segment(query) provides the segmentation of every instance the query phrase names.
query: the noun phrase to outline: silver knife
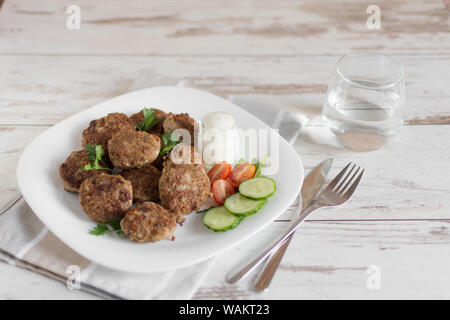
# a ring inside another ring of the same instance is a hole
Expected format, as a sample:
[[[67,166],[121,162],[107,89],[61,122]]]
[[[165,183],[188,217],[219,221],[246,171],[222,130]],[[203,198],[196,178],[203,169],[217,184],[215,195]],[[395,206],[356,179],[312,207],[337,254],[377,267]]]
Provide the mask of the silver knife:
[[[302,210],[300,215],[304,212],[321,188],[327,176],[334,159],[328,158],[313,169],[304,180],[301,190],[302,204]],[[259,275],[255,283],[255,289],[258,291],[263,291],[269,286],[271,281],[288,246],[293,235],[268,258],[268,261]]]

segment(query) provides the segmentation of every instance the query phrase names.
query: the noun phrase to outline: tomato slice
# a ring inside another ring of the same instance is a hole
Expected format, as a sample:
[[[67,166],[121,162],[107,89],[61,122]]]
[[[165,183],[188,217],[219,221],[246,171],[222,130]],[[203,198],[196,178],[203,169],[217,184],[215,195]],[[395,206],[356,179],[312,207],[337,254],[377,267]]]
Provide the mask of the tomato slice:
[[[247,163],[243,163],[236,166],[232,170],[230,175],[230,179],[233,185],[237,188],[244,181],[253,178],[255,174],[256,169],[255,165]]]
[[[216,164],[209,170],[208,175],[209,179],[212,185],[216,180],[225,180],[230,175],[231,171],[231,165],[225,162],[221,162]]]
[[[213,196],[215,200],[219,205],[223,205],[226,199],[226,198],[235,193],[235,189],[233,185],[229,182],[225,180],[217,180],[213,183],[212,188]]]
[[[231,179],[231,175],[225,180],[230,183],[233,187],[234,188],[236,189],[238,187],[236,187]]]

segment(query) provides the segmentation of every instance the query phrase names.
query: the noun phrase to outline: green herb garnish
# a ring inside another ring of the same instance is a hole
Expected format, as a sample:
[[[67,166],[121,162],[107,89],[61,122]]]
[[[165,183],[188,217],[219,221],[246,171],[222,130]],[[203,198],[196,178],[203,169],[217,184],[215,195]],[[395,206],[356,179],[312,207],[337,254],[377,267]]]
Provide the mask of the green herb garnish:
[[[97,236],[104,235],[110,232],[116,232],[116,234],[122,237],[124,234],[122,230],[121,231],[120,222],[121,220],[118,218],[111,218],[108,222],[98,223],[96,227],[92,229],[89,233]]]
[[[78,169],[77,173],[79,172],[93,170],[104,170],[113,171],[103,162],[102,158],[104,154],[104,151],[101,145],[93,144],[86,144],[85,146],[85,150],[86,150],[88,154],[88,158],[91,162],[85,165],[85,166]]]
[[[119,236],[123,236],[124,234],[122,230],[121,229],[120,223],[121,219],[117,218],[111,218],[108,223]]]
[[[234,168],[235,167],[240,164],[241,164],[245,163],[245,159],[243,158],[241,158],[235,162],[232,167]]]
[[[162,151],[161,149],[160,155],[163,155],[169,153],[179,142],[180,144],[180,137],[179,137],[172,131],[168,132],[166,132],[162,135],[162,139],[165,145],[164,149]]]
[[[96,227],[89,232],[90,234],[100,236],[98,235],[103,235],[111,231],[107,225],[106,223],[98,223]]]
[[[257,176],[261,175],[262,168],[265,166],[268,159],[268,154],[266,154],[265,158],[261,161],[259,161],[255,159],[252,162],[253,165],[255,165],[255,172],[254,177],[259,177]]]
[[[138,131],[147,131],[160,122],[161,122],[162,119],[155,119],[155,113],[153,109],[151,108],[144,108],[142,112],[144,116],[144,121],[139,123],[136,123],[136,127]]]

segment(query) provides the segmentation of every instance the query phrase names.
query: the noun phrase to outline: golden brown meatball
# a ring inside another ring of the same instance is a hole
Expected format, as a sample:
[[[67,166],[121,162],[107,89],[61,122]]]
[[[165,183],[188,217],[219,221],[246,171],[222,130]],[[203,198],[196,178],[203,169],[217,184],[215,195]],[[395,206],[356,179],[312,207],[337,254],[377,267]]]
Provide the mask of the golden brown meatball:
[[[158,156],[160,152],[160,138],[154,135],[145,132],[133,131],[128,131],[122,130],[115,134],[108,142],[108,149],[110,158],[115,167],[120,168],[136,168],[145,166],[152,163]]]
[[[168,115],[164,111],[157,109],[153,109],[155,117],[155,119],[160,119],[162,120],[147,131],[147,132],[152,133],[164,133],[164,130],[162,124]],[[145,121],[143,110],[141,110],[141,111],[135,114],[134,114],[130,117],[134,122],[136,124],[141,123]]]
[[[132,206],[133,192],[131,183],[119,175],[100,174],[84,180],[79,189],[79,201],[85,213],[93,220],[99,222],[106,222],[115,217],[122,218],[125,214]]]
[[[143,202],[145,203],[140,203],[134,208],[129,211],[121,221],[120,225],[123,232],[130,240],[138,242],[154,242],[171,237],[175,230],[176,226],[176,217],[168,212],[165,208],[152,202]]]
[[[165,155],[163,155],[159,154],[157,158],[152,163],[153,166],[160,170],[162,170],[164,161]],[[160,138],[160,141],[161,145],[160,150],[163,150],[165,147],[166,146],[162,138],[162,134],[160,133],[152,133]]]
[[[202,163],[198,164],[177,164],[170,160],[171,156],[164,166],[161,177],[159,181],[159,190],[161,203],[166,209],[180,217],[179,221],[183,221],[182,217],[194,210],[198,210],[205,201],[210,195],[210,182],[206,172]],[[197,158],[199,157],[197,152],[191,156]]]
[[[88,158],[87,152],[83,150],[72,152],[68,158],[59,166],[59,174],[64,184],[64,189],[68,191],[77,193],[82,182],[86,179],[93,176],[98,175],[102,173],[107,173],[107,170],[93,170],[78,172],[79,169],[83,167],[90,162]]]
[[[156,202],[160,202],[159,195],[158,184],[161,173],[158,169],[151,165],[140,168],[127,169],[121,172],[121,176],[130,181],[132,185],[133,189],[133,200],[140,202],[151,201]]]
[[[177,114],[170,113],[164,121],[163,124],[164,132],[169,132],[173,131],[177,129],[185,129],[189,132],[191,139],[191,145],[194,145],[195,138],[197,133],[195,121],[190,117],[187,113]]]
[[[85,144],[98,144],[102,146],[107,156],[108,148],[108,142],[112,137],[116,133],[122,130],[131,131],[135,131],[135,127],[134,122],[123,113],[111,113],[106,116],[96,120],[91,121],[88,128],[85,129],[82,134],[82,145],[85,146]]]

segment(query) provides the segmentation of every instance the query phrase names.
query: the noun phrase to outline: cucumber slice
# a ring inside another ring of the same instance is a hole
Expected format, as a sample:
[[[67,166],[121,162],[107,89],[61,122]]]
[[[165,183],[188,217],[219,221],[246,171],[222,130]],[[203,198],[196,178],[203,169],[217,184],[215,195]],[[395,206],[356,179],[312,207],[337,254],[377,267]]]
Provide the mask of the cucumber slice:
[[[215,231],[226,231],[231,229],[237,226],[243,218],[234,215],[229,212],[223,205],[219,207],[215,207],[208,210],[203,216],[203,222],[206,227]]]
[[[235,193],[227,198],[225,201],[225,206],[232,214],[240,216],[246,216],[252,214],[256,212],[263,207],[267,203],[266,199],[256,200],[250,199],[245,197],[239,193]]]
[[[276,184],[274,180],[270,178],[264,176],[260,176],[255,178],[247,180],[241,183],[239,187],[239,192],[244,196],[253,199],[258,200],[267,198],[274,194],[276,190]]]

